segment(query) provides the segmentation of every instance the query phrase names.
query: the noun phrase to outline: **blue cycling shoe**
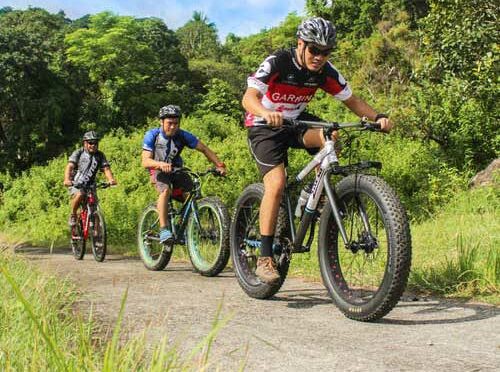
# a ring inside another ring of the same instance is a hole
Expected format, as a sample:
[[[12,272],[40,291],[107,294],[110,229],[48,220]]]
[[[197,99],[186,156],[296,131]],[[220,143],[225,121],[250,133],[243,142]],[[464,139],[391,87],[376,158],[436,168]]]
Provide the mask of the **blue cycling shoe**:
[[[167,229],[162,229],[160,232],[160,243],[163,244],[169,244],[173,242],[173,235],[171,231]]]

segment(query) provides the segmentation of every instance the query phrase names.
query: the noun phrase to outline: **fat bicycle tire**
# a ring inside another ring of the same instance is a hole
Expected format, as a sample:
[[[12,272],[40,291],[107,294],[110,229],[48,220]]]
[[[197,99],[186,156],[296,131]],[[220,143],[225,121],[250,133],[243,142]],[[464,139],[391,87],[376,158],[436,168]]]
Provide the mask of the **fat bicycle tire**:
[[[378,177],[369,175],[350,175],[339,182],[336,187],[343,222],[350,242],[365,242],[367,234],[361,219],[361,210],[365,210],[372,234],[377,242],[375,247],[353,250],[345,246],[334,218],[330,203],[326,203],[321,215],[318,239],[318,255],[323,282],[335,304],[348,318],[360,321],[374,321],[383,317],[394,308],[402,295],[407,283],[411,264],[411,236],[407,214],[395,193],[385,181]]]
[[[71,242],[70,242],[72,250],[73,255],[76,260],[82,260],[85,254],[86,242],[84,238],[83,229],[83,223],[81,219],[80,213],[78,213],[77,218],[76,225],[71,228]]]
[[[156,204],[151,204],[143,210],[139,218],[137,236],[138,250],[144,265],[148,270],[157,271],[163,270],[169,262],[172,254],[173,246],[172,242],[169,248],[165,245],[159,243],[159,235],[160,231],[158,210],[157,209]]]
[[[230,218],[226,207],[220,199],[216,197],[207,197],[200,200],[197,204],[197,213],[193,210],[190,215],[187,226],[187,245],[190,259],[193,266],[197,272],[204,276],[211,277],[218,275],[226,266],[230,257],[229,238]]]

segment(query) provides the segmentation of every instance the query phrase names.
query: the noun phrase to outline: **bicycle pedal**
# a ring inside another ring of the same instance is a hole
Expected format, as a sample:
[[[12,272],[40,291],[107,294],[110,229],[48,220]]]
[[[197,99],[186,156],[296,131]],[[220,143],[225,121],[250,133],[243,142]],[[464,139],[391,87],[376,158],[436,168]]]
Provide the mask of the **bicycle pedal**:
[[[302,246],[300,247],[295,247],[292,249],[292,253],[301,253],[310,252],[310,247]]]

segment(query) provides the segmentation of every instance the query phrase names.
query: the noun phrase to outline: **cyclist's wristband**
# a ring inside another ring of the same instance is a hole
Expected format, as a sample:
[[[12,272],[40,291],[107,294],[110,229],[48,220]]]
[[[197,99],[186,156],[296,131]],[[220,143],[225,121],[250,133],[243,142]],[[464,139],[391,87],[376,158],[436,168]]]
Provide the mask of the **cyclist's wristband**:
[[[378,113],[375,117],[375,121],[377,121],[382,118],[384,118],[388,119],[388,115],[384,113]]]

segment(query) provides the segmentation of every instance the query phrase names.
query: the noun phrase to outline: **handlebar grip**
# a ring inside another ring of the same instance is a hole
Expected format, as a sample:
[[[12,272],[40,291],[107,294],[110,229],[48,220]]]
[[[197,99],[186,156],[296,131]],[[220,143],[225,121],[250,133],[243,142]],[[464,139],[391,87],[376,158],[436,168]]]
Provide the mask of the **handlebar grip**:
[[[376,122],[366,122],[365,124],[365,128],[368,130],[373,131],[381,131],[381,124]]]
[[[299,121],[298,121],[295,119],[291,119],[283,118],[283,126],[293,126],[298,125]],[[254,123],[255,125],[260,126],[267,126],[269,125],[267,121],[264,119],[260,119],[262,120],[256,120]]]

